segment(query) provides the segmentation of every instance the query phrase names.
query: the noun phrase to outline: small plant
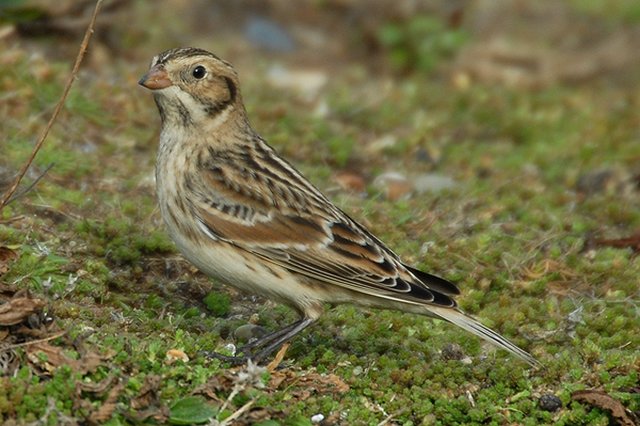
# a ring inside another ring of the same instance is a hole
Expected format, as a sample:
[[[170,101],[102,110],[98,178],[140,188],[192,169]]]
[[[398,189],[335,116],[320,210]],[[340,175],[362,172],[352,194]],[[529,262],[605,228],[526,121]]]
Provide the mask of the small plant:
[[[109,218],[103,221],[87,220],[78,223],[76,230],[85,235],[90,244],[90,249],[96,256],[103,256],[114,265],[125,265],[132,264],[139,260],[143,255],[155,253],[169,253],[173,250],[173,246],[164,233],[159,230],[141,234],[135,232],[139,229],[137,225],[125,219]]]
[[[214,292],[209,292],[203,301],[207,308],[214,316],[219,317],[224,317],[229,313],[231,304],[231,298],[228,294],[224,293]]]
[[[395,69],[402,72],[417,71],[429,72],[436,68],[441,61],[452,56],[464,43],[467,39],[467,33],[460,29],[447,27],[446,23],[439,19],[429,16],[417,16],[408,22],[391,23],[383,26],[378,34],[379,42],[389,51],[389,60]]]

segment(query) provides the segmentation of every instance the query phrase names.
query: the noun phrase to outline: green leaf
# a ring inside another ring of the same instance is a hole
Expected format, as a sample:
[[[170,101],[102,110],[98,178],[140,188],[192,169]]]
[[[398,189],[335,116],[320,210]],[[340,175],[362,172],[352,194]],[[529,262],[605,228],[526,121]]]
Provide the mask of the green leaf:
[[[299,415],[297,416],[291,417],[287,419],[286,418],[285,425],[288,426],[312,426],[312,422],[307,418]]]
[[[190,396],[181,399],[174,402],[170,408],[170,413],[169,422],[173,424],[180,425],[198,424],[206,422],[214,416],[218,412],[215,408],[206,402],[203,398],[195,396]]]

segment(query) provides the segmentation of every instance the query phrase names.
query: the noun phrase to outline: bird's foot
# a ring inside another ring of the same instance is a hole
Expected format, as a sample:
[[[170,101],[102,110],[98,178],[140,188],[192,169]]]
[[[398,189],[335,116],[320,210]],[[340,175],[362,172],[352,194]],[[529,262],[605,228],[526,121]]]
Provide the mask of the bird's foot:
[[[212,351],[202,351],[201,354],[205,357],[209,359],[217,359],[235,366],[247,364],[250,359],[256,363],[260,360],[255,359],[250,352],[237,351],[238,353],[242,353],[242,355],[235,356],[227,355],[218,352]]]
[[[210,352],[204,351],[203,355],[211,359],[218,359],[224,362],[228,362],[233,365],[239,365],[247,363],[250,359],[253,363],[258,364],[298,333],[315,321],[308,318],[304,318],[282,329],[266,335],[260,338],[250,342],[238,349],[235,353],[243,354],[239,356],[231,356],[212,351]]]

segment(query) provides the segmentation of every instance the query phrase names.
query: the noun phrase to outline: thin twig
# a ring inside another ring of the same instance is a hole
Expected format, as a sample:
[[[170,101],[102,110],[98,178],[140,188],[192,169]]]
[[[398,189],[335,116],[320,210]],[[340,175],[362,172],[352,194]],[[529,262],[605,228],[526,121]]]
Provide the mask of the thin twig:
[[[25,216],[23,215],[18,215],[20,216],[16,216],[6,219],[0,219],[0,224],[8,224],[19,221],[25,218]]]
[[[220,424],[220,426],[225,426],[229,424],[233,421],[240,417],[243,414],[256,402],[256,398],[254,397],[233,413],[228,417],[223,420]]]
[[[8,199],[6,204],[8,204],[23,196],[33,189],[37,184],[47,173],[55,164],[56,163],[51,163],[29,186],[20,191],[16,193]]]
[[[236,397],[243,389],[244,391],[244,386],[243,386],[236,384],[232,390],[232,391],[228,396],[219,410],[219,413],[222,413],[230,403],[232,399]]]
[[[384,426],[388,425],[391,420],[394,416],[395,414],[393,413],[391,414],[390,414],[383,420],[379,423],[378,424],[377,426]]]
[[[403,408],[394,413],[389,414],[386,418],[379,423],[378,424],[377,426],[384,426],[390,424],[391,420],[395,417],[399,415],[405,413],[403,412],[407,411],[407,408]]]
[[[282,361],[290,345],[290,342],[286,342],[280,349],[277,353],[273,360],[268,364],[267,369],[269,372],[273,372],[279,365]]]
[[[13,349],[32,345],[46,342],[63,336],[68,332],[62,331],[42,339],[34,340],[17,344],[8,345],[0,348],[4,351],[5,350]]]
[[[39,138],[29,158],[23,165],[9,190],[5,193],[0,203],[0,213],[6,205],[16,190],[43,144],[48,134],[64,105],[69,92],[74,81],[77,75],[82,61],[88,47],[89,42],[94,31],[94,27],[97,15],[101,6],[102,0],[96,0],[96,4],[77,56],[72,70],[62,95],[56,106],[50,119]]]

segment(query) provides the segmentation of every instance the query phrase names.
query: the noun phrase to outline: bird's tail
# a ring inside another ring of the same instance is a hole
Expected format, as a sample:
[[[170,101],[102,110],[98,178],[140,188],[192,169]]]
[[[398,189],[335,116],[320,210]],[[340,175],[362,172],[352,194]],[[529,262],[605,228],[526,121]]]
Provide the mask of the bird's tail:
[[[457,310],[449,308],[443,308],[436,306],[429,306],[428,310],[436,316],[454,324],[483,339],[497,346],[510,352],[534,367],[540,367],[541,365],[535,358],[502,336],[472,318]]]

